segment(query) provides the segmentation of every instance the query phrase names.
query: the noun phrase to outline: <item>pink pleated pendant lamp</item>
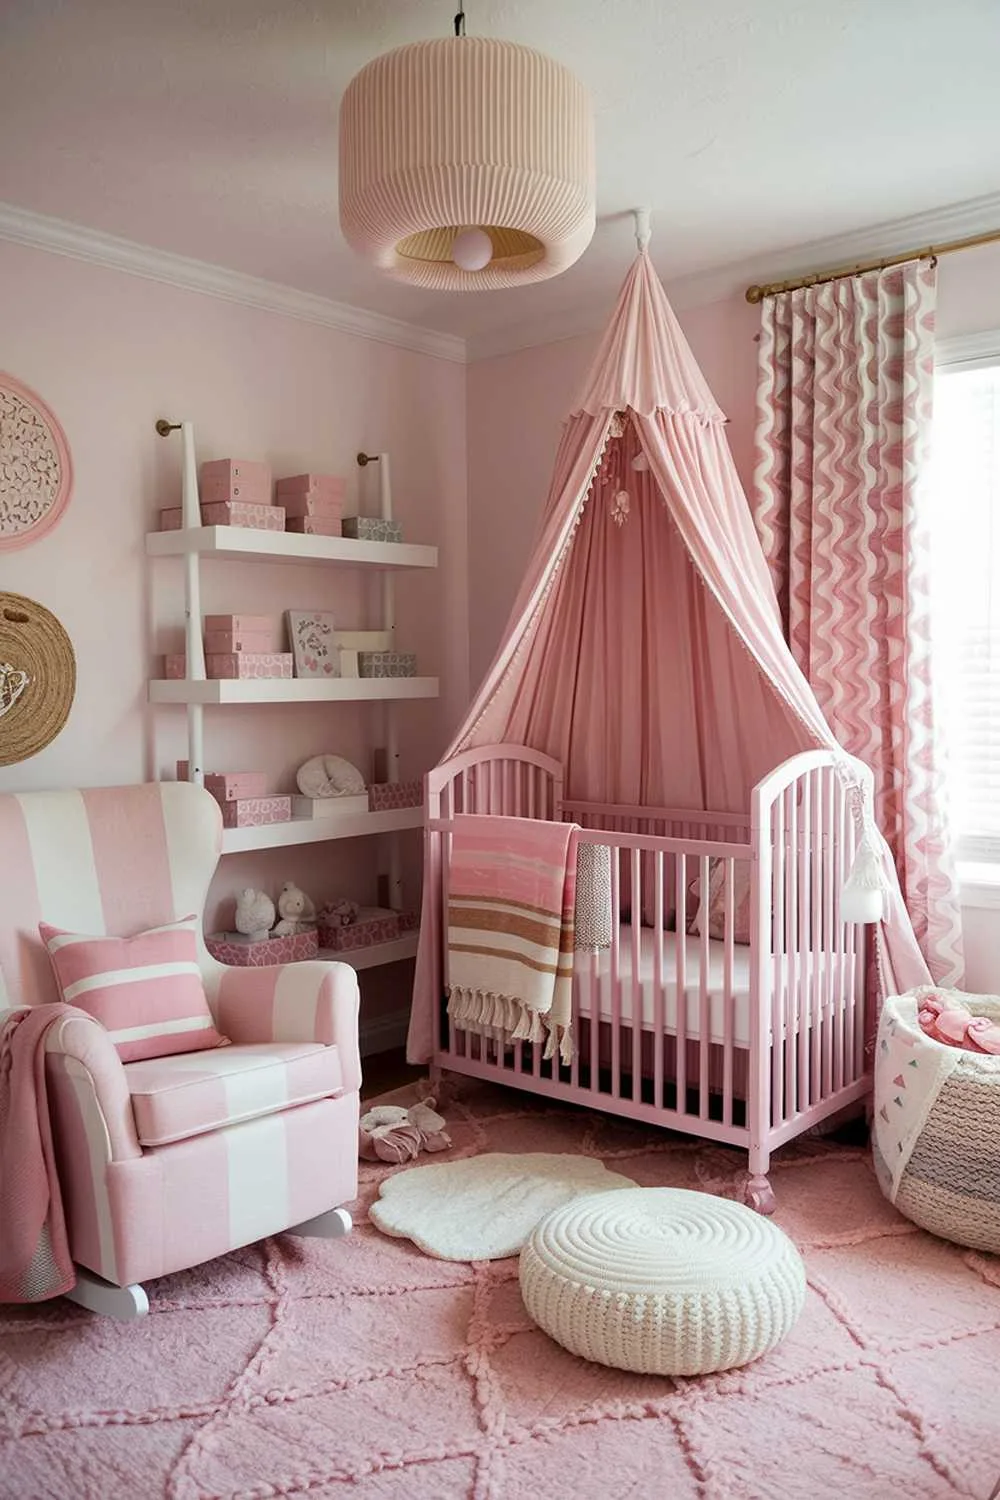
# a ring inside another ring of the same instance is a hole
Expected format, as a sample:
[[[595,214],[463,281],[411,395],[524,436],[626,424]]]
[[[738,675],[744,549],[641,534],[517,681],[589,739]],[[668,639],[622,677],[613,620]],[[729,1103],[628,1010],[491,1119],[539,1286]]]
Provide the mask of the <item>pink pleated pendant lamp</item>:
[[[455,17],[455,36],[403,46],[370,62],[350,83],[341,102],[339,122],[339,190],[341,227],[350,246],[392,277],[443,291],[491,289],[547,279],[569,268],[587,248],[595,227],[594,134],[592,106],[583,85],[561,64],[527,47],[497,39],[465,36],[464,9]]]

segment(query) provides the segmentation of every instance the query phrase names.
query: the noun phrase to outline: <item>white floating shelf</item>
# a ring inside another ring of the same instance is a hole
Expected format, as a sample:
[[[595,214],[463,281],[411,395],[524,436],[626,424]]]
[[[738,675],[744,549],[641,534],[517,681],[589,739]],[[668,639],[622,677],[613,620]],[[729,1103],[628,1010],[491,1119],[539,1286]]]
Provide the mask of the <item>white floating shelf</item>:
[[[242,527],[208,526],[183,530],[153,532],[146,535],[146,553],[155,557],[173,557],[193,554],[225,560],[279,563],[327,563],[356,566],[363,565],[384,569],[430,569],[438,566],[437,547],[406,543],[389,543],[271,531]]]
[[[421,827],[424,820],[424,807],[419,807],[319,817],[310,819],[302,818],[267,826],[226,829],[223,834],[223,854],[365,836]]]
[[[418,932],[410,932],[392,941],[356,950],[345,952],[327,949],[320,949],[318,957],[325,960],[345,962],[358,971],[416,957],[418,941]]]
[[[343,678],[328,680],[267,678],[263,679],[215,679],[202,681],[162,679],[150,681],[148,685],[149,702],[168,704],[250,704],[389,701],[436,698],[440,689],[437,677],[400,677],[396,678]]]

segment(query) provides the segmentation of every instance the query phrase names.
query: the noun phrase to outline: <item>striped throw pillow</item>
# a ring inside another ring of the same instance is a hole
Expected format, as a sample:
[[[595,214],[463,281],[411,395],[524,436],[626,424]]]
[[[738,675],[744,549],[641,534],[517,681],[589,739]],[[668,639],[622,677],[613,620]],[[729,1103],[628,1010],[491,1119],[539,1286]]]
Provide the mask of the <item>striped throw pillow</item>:
[[[63,1001],[89,1013],[105,1027],[123,1062],[196,1051],[228,1044],[214,1027],[197,960],[196,917],[191,917],[126,938],[79,935],[40,922],[39,932],[50,957]]]

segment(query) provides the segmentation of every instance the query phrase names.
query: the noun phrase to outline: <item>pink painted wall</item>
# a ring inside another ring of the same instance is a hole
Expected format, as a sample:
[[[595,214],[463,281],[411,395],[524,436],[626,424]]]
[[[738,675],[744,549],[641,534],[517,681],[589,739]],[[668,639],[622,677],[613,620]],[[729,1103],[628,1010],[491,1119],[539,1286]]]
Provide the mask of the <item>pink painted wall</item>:
[[[161,506],[179,503],[179,434],[165,441],[153,432],[157,416],[193,420],[200,458],[234,456],[268,459],[276,475],[314,469],[347,475],[350,512],[360,496],[373,511],[378,497],[360,489],[376,470],[358,470],[355,452],[385,449],[392,455],[396,509],[408,540],[435,543],[442,549],[437,573],[399,575],[399,641],[418,653],[418,669],[442,677],[441,700],[402,706],[404,773],[419,774],[434,760],[468,696],[465,370],[463,366],[39,251],[0,243],[0,322],[3,366],[43,395],[66,429],[75,467],[74,493],[64,517],[48,536],[18,552],[0,552],[0,588],[36,597],[62,619],[77,652],[78,688],[69,722],[59,737],[34,759],[0,770],[0,790],[128,782],[169,774],[185,749],[185,710],[146,707],[146,680],[160,674],[158,655],[182,645],[182,563],[146,560],[143,540]],[[206,765],[210,768],[260,767],[283,789],[291,789],[296,766],[310,754],[335,750],[367,769],[365,746],[379,738],[379,705],[206,709]],[[378,581],[354,570],[211,563],[204,567],[206,611],[279,612],[288,607],[328,607],[349,629],[375,623]],[[360,840],[224,859],[209,902],[211,918],[226,921],[225,898],[241,884],[259,882],[275,889],[291,877],[321,897],[339,890],[374,897],[374,841]],[[411,833],[413,871],[418,868],[419,835]]]

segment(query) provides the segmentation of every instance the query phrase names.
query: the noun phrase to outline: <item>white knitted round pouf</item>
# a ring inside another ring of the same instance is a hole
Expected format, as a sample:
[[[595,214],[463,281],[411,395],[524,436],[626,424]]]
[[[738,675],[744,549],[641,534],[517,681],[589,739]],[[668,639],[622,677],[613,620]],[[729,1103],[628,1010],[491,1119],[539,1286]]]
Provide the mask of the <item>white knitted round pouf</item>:
[[[775,1347],[791,1329],[803,1308],[806,1282],[802,1260],[789,1238],[772,1222],[740,1204],[697,1192],[667,1188],[637,1188],[580,1197],[541,1220],[520,1254],[520,1288],[528,1313],[548,1335],[574,1354],[609,1366],[642,1373],[697,1375],[743,1365]]]

